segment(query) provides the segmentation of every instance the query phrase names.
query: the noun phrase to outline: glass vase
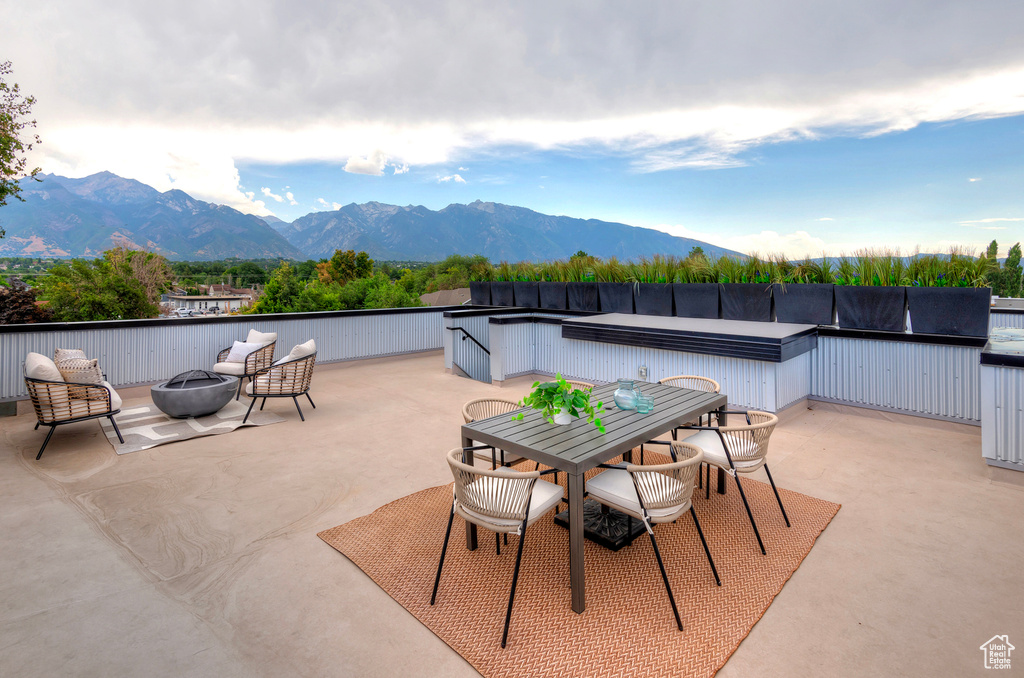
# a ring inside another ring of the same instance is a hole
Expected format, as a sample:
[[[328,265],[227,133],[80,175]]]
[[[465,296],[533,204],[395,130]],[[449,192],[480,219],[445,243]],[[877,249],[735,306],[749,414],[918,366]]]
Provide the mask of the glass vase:
[[[613,394],[613,398],[616,406],[623,410],[635,410],[637,405],[637,401],[639,394],[638,390],[634,387],[634,381],[630,379],[618,379],[618,387]]]

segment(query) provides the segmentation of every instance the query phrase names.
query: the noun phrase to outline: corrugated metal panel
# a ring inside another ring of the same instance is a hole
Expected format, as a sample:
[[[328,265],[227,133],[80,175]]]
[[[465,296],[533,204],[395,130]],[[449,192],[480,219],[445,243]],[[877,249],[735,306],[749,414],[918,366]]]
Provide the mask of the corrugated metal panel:
[[[452,331],[452,361],[473,379],[487,383],[491,383],[491,364],[490,355],[476,344],[464,336],[461,332]],[[490,350],[490,335],[488,323],[489,316],[472,316],[468,317],[451,318],[452,327],[462,327],[478,342]]]
[[[775,370],[776,378],[776,410],[780,410],[807,397],[811,391],[811,364],[812,353],[808,352],[777,365]]]
[[[999,313],[994,311],[990,313],[990,322],[989,327],[990,331],[995,328],[999,327],[1018,328],[1024,328],[1024,314]]]
[[[982,366],[986,377],[983,383],[993,397],[990,401],[991,412],[986,411],[983,426],[983,450],[984,456],[999,462],[1024,466],[1024,369]]]
[[[215,321],[135,327],[127,320],[125,326],[111,329],[65,329],[0,335],[0,401],[27,397],[22,374],[22,365],[29,351],[52,356],[55,348],[82,348],[89,357],[98,358],[100,367],[114,386],[156,382],[190,369],[211,369],[219,350],[244,337],[250,327],[261,331],[278,333],[276,356],[285,355],[294,345],[312,339],[316,339],[319,363],[393,355],[442,348],[443,310],[435,312],[362,315],[348,316],[333,314],[319,318],[290,320],[281,315],[265,321],[254,315],[251,325]]]
[[[916,414],[961,420],[975,423],[980,421],[980,348],[826,337],[818,337],[818,348],[811,352],[811,394],[822,398]]]

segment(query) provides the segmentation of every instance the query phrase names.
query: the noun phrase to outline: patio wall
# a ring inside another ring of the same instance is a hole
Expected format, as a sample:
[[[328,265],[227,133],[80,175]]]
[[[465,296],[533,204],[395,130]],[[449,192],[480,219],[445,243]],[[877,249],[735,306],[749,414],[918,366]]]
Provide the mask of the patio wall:
[[[990,465],[1024,471],[1024,447],[1021,443],[1024,438],[1024,368],[981,365],[981,397],[984,404],[982,430],[982,455]]]
[[[283,356],[295,345],[311,338],[317,340],[317,362],[331,362],[380,357],[440,349],[443,345],[443,312],[460,307],[419,308],[291,314],[276,314],[211,318],[117,321],[0,326],[0,402],[27,398],[22,367],[26,356],[30,351],[52,356],[55,348],[82,348],[88,356],[99,359],[99,364],[114,387],[158,382],[190,369],[212,369],[218,351],[245,337],[250,328],[279,333],[275,356]]]

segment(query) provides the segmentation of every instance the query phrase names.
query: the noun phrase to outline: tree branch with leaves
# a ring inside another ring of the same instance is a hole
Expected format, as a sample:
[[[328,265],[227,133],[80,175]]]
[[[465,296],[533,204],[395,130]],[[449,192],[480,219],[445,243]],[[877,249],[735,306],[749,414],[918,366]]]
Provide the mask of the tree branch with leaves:
[[[8,77],[12,72],[12,65],[10,61],[0,62],[0,207],[6,205],[9,197],[23,200],[20,195],[21,186],[18,181],[24,176],[34,177],[42,170],[38,167],[26,172],[27,162],[26,154],[37,144],[41,142],[38,135],[27,131],[36,127],[36,119],[30,119],[31,109],[36,102],[34,96],[22,97],[18,83],[7,83]],[[0,228],[0,239],[5,232]]]

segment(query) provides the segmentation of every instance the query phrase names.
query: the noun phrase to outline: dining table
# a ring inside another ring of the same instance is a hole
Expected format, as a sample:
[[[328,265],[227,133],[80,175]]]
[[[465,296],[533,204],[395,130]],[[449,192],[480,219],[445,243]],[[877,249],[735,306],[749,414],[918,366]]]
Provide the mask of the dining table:
[[[726,395],[640,381],[635,384],[643,394],[654,399],[653,410],[646,413],[618,408],[612,398],[618,384],[599,385],[592,390],[591,404],[603,403],[604,410],[598,414],[605,428],[604,434],[584,416],[568,424],[556,425],[544,418],[539,410],[528,408],[464,424],[461,430],[463,447],[484,444],[524,457],[565,473],[567,477],[570,579],[573,612],[582,613],[585,609],[584,529],[585,473],[614,458],[627,453],[647,441],[717,410],[720,423],[725,424]],[[477,547],[476,525],[466,522],[466,547],[471,550]],[[474,455],[467,455],[468,462],[473,463]],[[523,419],[512,419],[521,412]]]

